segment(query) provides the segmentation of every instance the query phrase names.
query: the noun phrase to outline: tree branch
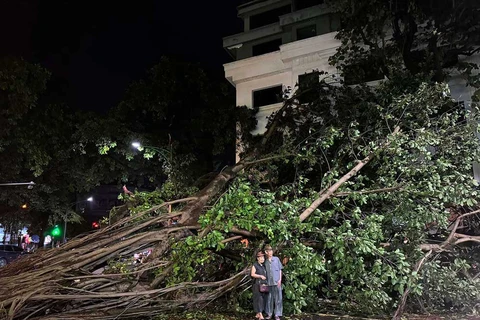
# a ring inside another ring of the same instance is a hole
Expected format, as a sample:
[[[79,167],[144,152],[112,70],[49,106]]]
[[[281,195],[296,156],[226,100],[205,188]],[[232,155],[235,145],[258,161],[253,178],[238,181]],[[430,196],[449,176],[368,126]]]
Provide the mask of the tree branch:
[[[409,293],[411,287],[409,284],[402,295],[400,302],[396,311],[392,319],[393,320],[400,320],[402,317],[403,313]],[[418,272],[427,260],[430,255],[432,254],[433,250],[429,250],[425,255],[420,261],[418,261],[413,271],[418,273]]]
[[[338,188],[352,177],[359,171],[377,154],[379,150],[385,148],[390,144],[388,140],[382,147],[375,151],[371,153],[365,158],[358,163],[357,165],[341,178],[333,185],[327,189],[324,193],[320,193],[318,198],[306,209],[302,213],[299,218],[301,222],[307,219],[318,207],[321,204],[326,200],[330,198]],[[393,131],[392,136],[395,136],[399,131],[398,125]]]
[[[230,260],[241,262],[242,260],[241,256],[236,252],[230,250],[222,249],[223,250],[215,251],[215,254],[217,254],[225,258],[232,259]]]
[[[221,241],[222,244],[230,242],[236,240],[241,239],[244,237],[242,236],[234,236],[229,238],[228,238]]]
[[[457,217],[450,233],[446,240],[439,244],[422,244],[418,247],[423,251],[428,251],[432,250],[435,252],[445,251],[446,247],[453,246],[466,242],[476,242],[480,243],[480,236],[472,236],[463,234],[455,233],[461,221],[466,217],[474,215],[480,213],[480,209],[479,209],[461,215]]]
[[[461,243],[468,242],[473,242],[480,243],[480,238],[473,236],[469,237],[468,237],[460,239],[455,241],[455,245],[457,245]]]
[[[238,227],[233,227],[228,231],[235,234],[237,234],[242,235],[248,237],[257,237],[261,235],[257,232],[253,231],[249,231],[237,228]]]
[[[245,162],[244,163],[246,166],[251,165],[258,164],[263,162],[267,162],[272,160],[281,159],[289,156],[293,156],[293,154],[288,154],[284,155],[280,155],[268,157],[261,159]]]
[[[396,186],[394,187],[390,187],[377,189],[361,191],[341,192],[335,193],[331,196],[334,197],[338,197],[347,196],[353,194],[368,194],[377,193],[388,192],[398,190],[402,188],[401,186]]]
[[[452,240],[455,237],[456,231],[457,230],[460,223],[463,218],[480,213],[480,209],[467,213],[463,214],[457,217],[453,226],[450,234],[444,243],[441,244],[444,245],[448,245]]]

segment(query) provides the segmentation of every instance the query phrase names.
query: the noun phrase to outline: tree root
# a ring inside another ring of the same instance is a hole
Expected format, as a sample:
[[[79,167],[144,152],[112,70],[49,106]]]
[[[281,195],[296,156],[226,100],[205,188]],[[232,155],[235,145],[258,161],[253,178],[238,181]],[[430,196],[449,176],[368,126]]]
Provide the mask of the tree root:
[[[58,248],[47,250],[40,250],[36,253],[19,260],[2,269],[0,284],[1,307],[7,312],[4,318],[9,320],[40,319],[85,319],[87,314],[89,319],[122,319],[154,314],[179,307],[189,308],[206,304],[230,291],[247,279],[245,270],[228,279],[216,282],[184,283],[169,287],[160,287],[172,270],[172,263],[165,259],[173,243],[183,240],[201,227],[196,223],[204,207],[209,201],[223,191],[227,184],[237,173],[245,168],[245,164],[240,163],[232,168],[228,168],[221,173],[195,197],[166,202],[135,215],[121,218],[112,225],[92,233],[75,238]],[[142,264],[133,264],[132,254],[153,247],[151,255]],[[105,267],[112,261],[118,261],[126,267],[110,275]],[[149,272],[162,267],[163,272],[149,282],[142,280]],[[180,211],[169,212],[172,204],[186,204]],[[180,224],[171,226],[167,223],[174,217],[180,217]],[[238,234],[245,234],[247,231],[237,230]],[[237,239],[240,235],[233,235],[233,239]]]

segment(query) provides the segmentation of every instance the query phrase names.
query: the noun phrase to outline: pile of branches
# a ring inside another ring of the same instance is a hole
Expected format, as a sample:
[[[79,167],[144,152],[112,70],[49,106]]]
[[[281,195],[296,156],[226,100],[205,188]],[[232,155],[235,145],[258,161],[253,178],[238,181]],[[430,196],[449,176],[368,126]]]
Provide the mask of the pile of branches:
[[[0,305],[0,318],[10,320],[23,319],[126,319],[162,313],[166,311],[203,306],[238,288],[246,287],[250,284],[249,267],[227,278],[217,281],[180,283],[173,286],[161,286],[171,272],[172,262],[165,259],[173,244],[195,233],[208,232],[208,227],[201,230],[198,220],[207,205],[219,198],[229,183],[240,172],[259,163],[272,160],[272,158],[259,159],[252,155],[234,166],[227,168],[217,175],[210,183],[193,197],[166,202],[134,215],[122,218],[110,226],[76,238],[58,248],[40,251],[30,256],[19,260],[3,269],[0,281],[0,295],[3,301]],[[373,152],[329,188],[320,192],[317,199],[299,215],[300,222],[306,220],[319,205],[331,197],[340,186],[352,177],[374,157]],[[105,272],[108,262],[117,259],[132,259],[133,254],[148,248],[153,248],[152,252],[145,261],[119,273],[111,273]],[[231,237],[224,241],[234,240],[245,237],[258,237],[259,235],[246,230],[235,228],[230,230]],[[162,270],[161,274],[151,277],[154,270]],[[270,135],[268,131],[261,144],[265,143]],[[168,223],[173,219],[179,219],[177,224]],[[179,209],[171,211],[172,206]],[[271,125],[270,130],[274,130],[275,126]],[[392,134],[398,133],[399,127]]]
[[[196,222],[205,204],[221,190],[225,185],[244,165],[240,164],[218,175],[198,196],[163,203],[138,214],[121,219],[112,225],[89,234],[78,237],[55,249],[43,250],[15,262],[3,269],[0,281],[0,293],[2,300],[0,307],[0,319],[122,319],[155,314],[183,307],[189,308],[205,304],[220,297],[234,288],[247,284],[249,279],[246,269],[229,278],[219,281],[204,283],[182,283],[169,287],[157,288],[160,282],[168,275],[170,262],[164,260],[164,255],[169,249],[171,244],[186,237],[199,228]],[[153,251],[143,263],[132,265],[129,269],[115,274],[104,272],[109,260],[120,259],[132,260],[134,253],[153,247]],[[149,272],[163,268],[165,274],[148,281]],[[180,206],[180,211],[168,213],[167,207]],[[179,217],[179,225],[171,225],[168,221]],[[141,218],[153,214],[157,213],[146,219]]]
[[[243,270],[214,277],[206,277],[204,282],[169,282],[167,278],[173,274],[174,263],[170,258],[175,245],[194,235],[206,235],[214,228],[207,224],[200,225],[202,216],[210,205],[215,204],[238,174],[255,166],[284,156],[263,156],[261,151],[276,130],[285,109],[292,104],[287,100],[283,108],[274,116],[262,140],[250,154],[234,166],[225,168],[207,186],[191,197],[162,203],[142,212],[124,216],[110,226],[76,238],[58,248],[41,251],[23,258],[2,269],[0,280],[0,319],[16,320],[37,319],[128,319],[146,317],[170,311],[202,307],[230,293],[245,289],[251,284],[247,265]],[[359,173],[363,168],[387,149],[395,147],[393,142],[402,134],[399,125],[375,137],[375,148],[346,169],[304,206],[295,209],[296,221],[304,225],[316,210],[329,199],[355,194],[360,195],[398,191],[399,187],[385,187],[381,189],[373,189],[341,192],[340,188]],[[468,241],[479,240],[456,232],[461,220],[477,214],[477,210],[457,216],[448,239],[439,245],[424,245],[420,247],[424,254],[412,269],[417,274],[433,253],[447,250],[452,246]],[[267,240],[268,236],[262,233],[231,226],[222,242],[229,242],[241,239]],[[108,265],[113,261],[131,261],[133,254],[153,248],[151,254],[140,264],[130,264],[124,269],[112,268]],[[413,288],[407,284],[393,319],[400,319],[409,293]],[[240,256],[244,252],[234,251],[229,256]],[[314,247],[315,243],[305,243],[306,246]],[[177,224],[168,223],[177,219]]]
[[[270,159],[255,161],[243,161],[223,170],[205,187],[193,197],[166,202],[134,215],[127,215],[109,226],[88,234],[80,236],[57,248],[49,250],[40,250],[32,255],[18,260],[2,269],[0,280],[0,319],[16,320],[39,319],[129,319],[163,313],[167,310],[174,310],[203,306],[235,289],[250,285],[249,270],[245,269],[225,279],[208,282],[187,282],[161,287],[165,279],[171,272],[172,262],[165,259],[173,244],[200,230],[198,220],[206,205],[219,197],[233,178],[241,171],[253,165]],[[129,269],[114,273],[107,272],[109,261],[125,261],[132,260],[133,254],[152,247],[152,252],[143,263],[130,265]],[[251,235],[249,231],[237,230],[238,234]],[[170,222],[175,219],[179,222],[173,226]],[[151,275],[158,270],[163,270],[161,274]],[[255,158],[256,150],[248,159]],[[267,142],[266,137],[261,144]],[[231,238],[237,239],[238,235]]]
[[[181,238],[187,235],[194,226],[187,226],[168,228],[157,228],[179,213],[168,214],[136,224],[132,224],[133,217],[126,218],[111,226],[69,242],[59,248],[41,251],[28,258],[22,259],[2,270],[2,277],[0,281],[4,317],[8,319],[34,319],[50,314],[56,319],[84,319],[87,313],[89,319],[116,319],[144,315],[151,315],[169,309],[185,306],[189,307],[211,301],[246,281],[245,272],[241,272],[231,278],[211,283],[183,283],[167,288],[156,288],[142,284],[141,277],[150,270],[157,269],[168,265],[168,261],[163,261],[161,253],[171,237]],[[109,259],[121,257],[133,257],[134,253],[152,246],[159,250],[155,252],[156,258],[149,259],[143,263],[134,265],[130,270],[117,274],[102,273]],[[182,294],[180,300],[178,294],[192,291],[197,293],[190,295]],[[166,203],[153,209],[157,209],[172,203]],[[150,210],[141,213],[147,214]],[[49,319],[48,316],[41,319]]]

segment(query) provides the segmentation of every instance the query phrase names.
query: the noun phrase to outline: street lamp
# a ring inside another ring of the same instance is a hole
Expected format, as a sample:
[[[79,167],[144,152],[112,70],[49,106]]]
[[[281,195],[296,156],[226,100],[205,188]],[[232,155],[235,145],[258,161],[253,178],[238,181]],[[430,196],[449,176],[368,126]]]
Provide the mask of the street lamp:
[[[145,149],[150,149],[155,151],[159,153],[165,160],[168,164],[170,162],[167,156],[165,155],[170,155],[171,157],[171,151],[161,148],[153,146],[143,145],[139,142],[137,141],[135,141],[131,143],[132,147],[140,151],[142,151]]]
[[[134,148],[139,149],[141,149],[141,143],[139,142],[132,142],[132,144],[131,144]]]
[[[69,206],[70,207],[79,203],[86,202],[91,202],[93,201],[93,197],[90,197],[84,200],[79,201],[70,203]],[[66,240],[67,222],[67,215],[65,217],[64,222],[64,226],[63,241],[65,244]]]
[[[31,182],[22,182],[4,183],[0,183],[0,186],[21,186],[26,185],[28,189],[32,189],[35,184],[32,180]]]
[[[165,149],[153,146],[146,145],[142,145],[140,142],[136,141],[131,143],[132,147],[133,147],[138,150],[141,151],[144,149],[150,149],[154,150],[158,152],[166,152],[168,153],[169,151]]]

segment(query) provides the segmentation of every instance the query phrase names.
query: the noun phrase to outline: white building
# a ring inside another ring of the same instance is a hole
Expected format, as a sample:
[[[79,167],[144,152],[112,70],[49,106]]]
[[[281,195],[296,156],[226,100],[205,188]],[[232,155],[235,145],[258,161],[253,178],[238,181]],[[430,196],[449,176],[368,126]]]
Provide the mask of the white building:
[[[340,43],[335,37],[336,33],[340,26],[340,17],[324,4],[324,0],[253,0],[238,6],[238,17],[244,20],[244,32],[223,38],[224,47],[236,61],[224,65],[225,75],[229,82],[236,87],[236,105],[249,107],[258,106],[259,110],[257,115],[258,125],[254,133],[259,134],[264,133],[268,115],[282,107],[279,98],[283,89],[302,82],[302,76],[315,70],[320,70],[335,74],[339,73],[329,64],[328,59],[336,50]],[[461,76],[453,76],[450,82],[450,86],[453,98],[464,103],[467,108],[470,103],[474,88],[465,86],[465,82]],[[480,63],[480,55],[469,57],[458,57],[464,61]],[[380,79],[372,76],[366,81]]]
[[[333,54],[340,43],[334,38],[340,26],[340,20],[337,14],[333,13],[321,0],[253,0],[238,7],[238,16],[244,20],[244,32],[223,38],[224,47],[236,61],[224,65],[226,77],[236,89],[236,102],[238,106],[259,107],[259,111],[257,115],[258,125],[254,133],[259,134],[264,133],[268,115],[282,107],[280,97],[283,89],[287,87],[294,87],[297,82],[302,81],[302,75],[315,70],[321,70],[336,74],[336,69],[328,64],[328,58]]]

